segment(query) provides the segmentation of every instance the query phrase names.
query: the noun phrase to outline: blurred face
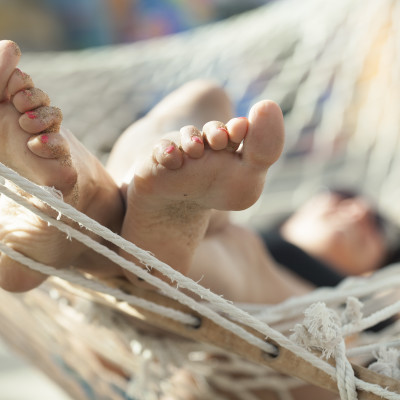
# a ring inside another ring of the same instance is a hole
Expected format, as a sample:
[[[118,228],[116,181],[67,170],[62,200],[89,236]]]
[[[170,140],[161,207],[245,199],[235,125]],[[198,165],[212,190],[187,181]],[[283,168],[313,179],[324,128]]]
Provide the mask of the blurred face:
[[[287,238],[314,256],[328,263],[344,275],[358,275],[372,271],[380,267],[386,255],[386,248],[383,235],[379,228],[371,206],[361,197],[344,198],[339,195],[330,193],[325,193],[318,196],[309,202],[296,213],[285,229],[290,231]]]

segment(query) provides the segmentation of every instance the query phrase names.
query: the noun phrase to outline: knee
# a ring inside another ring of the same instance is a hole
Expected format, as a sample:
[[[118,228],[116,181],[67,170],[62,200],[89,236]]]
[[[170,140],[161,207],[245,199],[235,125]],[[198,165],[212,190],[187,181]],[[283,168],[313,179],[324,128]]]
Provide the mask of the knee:
[[[208,103],[211,102],[216,105],[220,106],[224,105],[231,108],[231,101],[227,93],[224,88],[215,81],[210,79],[197,79],[186,83],[183,87],[183,89],[188,91],[201,100],[201,99]]]
[[[194,94],[196,93],[200,96],[206,96],[213,95],[220,96],[226,98],[229,102],[229,99],[225,91],[222,86],[215,81],[211,79],[196,79],[186,83],[182,86],[182,90],[189,91]]]
[[[192,98],[193,101],[197,103],[198,109],[204,112],[206,121],[215,119],[216,120],[227,121],[233,117],[233,107],[232,102],[224,88],[214,81],[209,79],[197,79],[187,83],[182,87],[183,95]]]
[[[162,128],[168,131],[180,129],[183,125],[194,125],[201,128],[208,121],[216,120],[226,122],[233,117],[233,106],[225,90],[219,85],[213,81],[204,79],[197,79],[186,83],[171,93],[149,112],[148,118],[162,122]]]

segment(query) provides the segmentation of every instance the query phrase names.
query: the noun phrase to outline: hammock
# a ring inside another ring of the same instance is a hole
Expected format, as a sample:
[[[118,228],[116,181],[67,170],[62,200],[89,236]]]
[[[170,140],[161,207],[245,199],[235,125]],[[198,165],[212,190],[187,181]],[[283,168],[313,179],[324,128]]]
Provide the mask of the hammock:
[[[40,288],[20,296],[0,292],[2,303],[0,333],[8,343],[23,352],[76,399],[160,399],[173,393],[176,399],[259,399],[260,391],[274,393],[280,399],[290,399],[309,383],[339,393],[341,399],[400,399],[399,324],[395,323],[376,333],[368,329],[396,315],[400,308],[397,292],[400,284],[400,266],[393,265],[367,278],[350,278],[334,289],[323,288],[275,306],[263,305],[233,304],[207,290],[75,210],[45,190],[0,164],[1,176],[40,199],[65,216],[127,251],[168,278],[169,284],[153,276],[58,220],[39,212],[16,193],[1,184],[0,192],[27,208],[58,228],[158,288],[157,293],[140,290],[122,281],[100,281],[72,270],[57,270],[25,257],[0,243],[0,251],[33,269],[53,276]],[[234,101],[239,115],[245,114],[249,105],[264,97],[274,100],[283,107],[288,140],[285,153],[269,174],[265,192],[259,202],[248,211],[236,214],[237,220],[252,225],[269,222],[295,208],[321,186],[332,185],[349,186],[373,198],[378,209],[394,222],[398,222],[398,146],[399,46],[400,3],[388,0],[328,1],[304,0],[300,8],[294,0],[280,0],[235,18],[190,32],[162,39],[130,45],[78,52],[24,56],[23,66],[65,112],[65,124],[77,133],[85,132],[79,139],[104,160],[117,135],[134,120],[142,115],[167,93],[190,79],[209,76],[223,84]],[[170,334],[145,333],[140,329],[140,319]],[[96,109],[109,116],[111,121],[100,119],[87,103],[87,97],[96,99]],[[176,378],[183,371],[189,373],[192,384],[186,386]],[[189,296],[181,292],[182,287],[193,294]]]

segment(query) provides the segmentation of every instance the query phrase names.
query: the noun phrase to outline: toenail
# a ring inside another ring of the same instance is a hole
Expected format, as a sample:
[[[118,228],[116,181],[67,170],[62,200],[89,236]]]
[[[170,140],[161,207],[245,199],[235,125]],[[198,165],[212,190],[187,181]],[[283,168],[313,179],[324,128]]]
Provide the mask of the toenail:
[[[169,146],[165,149],[164,153],[169,154],[170,154],[174,151],[175,147],[172,145],[170,146]]]
[[[203,142],[201,138],[197,136],[193,136],[192,135],[191,140],[197,143],[202,144]]]
[[[29,111],[25,113],[28,117],[30,119],[37,119],[37,117],[38,117],[36,113],[31,111]]]
[[[225,132],[228,136],[229,135],[229,131],[228,133],[227,129],[221,127],[217,129],[220,131],[221,131]]]
[[[43,144],[44,144],[48,143],[49,137],[48,135],[41,135],[40,139]]]
[[[14,47],[15,55],[17,56],[21,56],[21,51],[18,45],[14,42],[12,42],[12,46]]]

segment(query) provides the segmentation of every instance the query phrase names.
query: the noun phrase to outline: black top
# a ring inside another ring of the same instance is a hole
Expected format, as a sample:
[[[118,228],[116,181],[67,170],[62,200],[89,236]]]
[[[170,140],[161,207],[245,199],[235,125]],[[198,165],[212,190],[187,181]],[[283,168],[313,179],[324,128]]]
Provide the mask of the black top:
[[[336,286],[340,281],[344,279],[344,276],[337,272],[328,265],[317,259],[311,256],[298,247],[286,241],[279,232],[278,228],[259,232],[261,237],[263,240],[265,245],[272,256],[278,263],[284,266],[305,280],[306,280],[318,287],[325,286]]]
[[[333,268],[319,260],[312,257],[308,254],[298,247],[286,241],[281,235],[278,227],[274,229],[258,232],[263,240],[265,245],[269,252],[276,261],[296,274],[300,277],[318,287],[333,287],[340,283],[346,277],[336,272]],[[389,318],[368,329],[368,331],[377,332],[392,324],[396,318]]]

